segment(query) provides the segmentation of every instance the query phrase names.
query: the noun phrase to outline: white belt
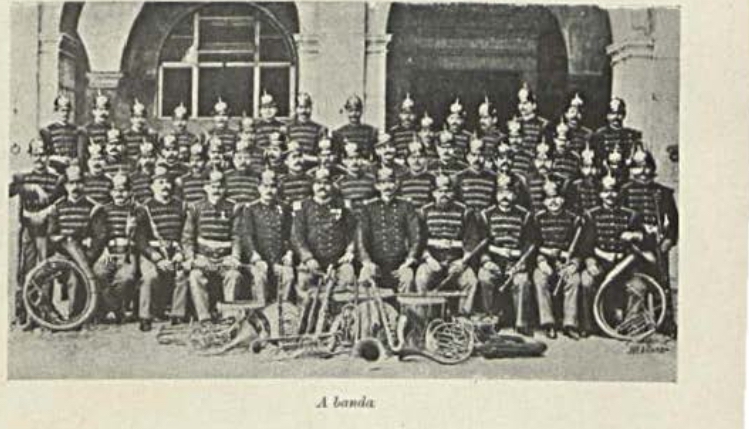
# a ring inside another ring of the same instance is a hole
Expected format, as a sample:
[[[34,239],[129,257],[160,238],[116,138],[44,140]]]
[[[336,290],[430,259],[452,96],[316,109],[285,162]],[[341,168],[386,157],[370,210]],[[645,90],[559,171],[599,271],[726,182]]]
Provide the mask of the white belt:
[[[160,247],[164,246],[169,247],[174,247],[178,246],[179,243],[176,241],[162,240],[164,241],[157,240],[153,240],[148,242],[148,244],[153,247]]]
[[[644,229],[646,233],[651,234],[657,234],[659,229],[658,226],[659,225],[644,224]]]
[[[120,238],[114,238],[109,240],[107,244],[108,246],[115,247],[122,247],[127,246],[130,244],[130,240],[128,238],[122,237],[118,237]]]
[[[228,241],[221,241],[202,238],[198,237],[198,245],[212,249],[224,249],[232,247],[232,242]]]
[[[492,245],[489,246],[489,251],[492,253],[496,254],[499,256],[503,256],[502,254],[509,252],[511,258],[512,257],[517,257],[521,256],[522,252],[520,250],[503,247]]]
[[[443,239],[427,239],[427,246],[437,248],[443,249],[458,248],[463,248],[463,242],[459,240]]]
[[[605,260],[609,262],[615,262],[623,257],[623,253],[617,252],[608,252],[596,247],[594,250],[594,254],[600,258]]]

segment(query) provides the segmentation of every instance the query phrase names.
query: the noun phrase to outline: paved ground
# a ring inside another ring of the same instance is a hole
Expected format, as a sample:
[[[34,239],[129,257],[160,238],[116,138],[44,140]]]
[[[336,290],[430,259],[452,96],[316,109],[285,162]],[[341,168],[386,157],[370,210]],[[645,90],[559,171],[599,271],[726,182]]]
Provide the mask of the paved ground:
[[[224,356],[201,357],[187,347],[158,345],[154,332],[146,334],[139,332],[135,323],[122,326],[100,326],[73,333],[26,332],[12,331],[9,337],[9,375],[10,379],[115,378],[296,378],[303,377],[326,378],[465,378],[628,381],[651,381],[672,382],[676,380],[676,343],[659,338],[642,353],[632,353],[629,345],[613,340],[593,337],[579,342],[562,337],[548,342],[549,347],[544,357],[489,360],[477,357],[457,366],[444,366],[416,357],[400,362],[393,358],[375,364],[347,356],[339,356],[328,359],[307,358],[281,361],[272,361],[262,355],[253,355],[246,351],[236,351]]]

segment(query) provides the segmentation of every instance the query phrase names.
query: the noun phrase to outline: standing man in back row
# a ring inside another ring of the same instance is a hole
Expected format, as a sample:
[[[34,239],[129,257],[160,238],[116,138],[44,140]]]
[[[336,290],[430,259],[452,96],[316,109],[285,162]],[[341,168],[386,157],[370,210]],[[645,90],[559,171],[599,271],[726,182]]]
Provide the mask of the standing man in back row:
[[[356,144],[358,148],[358,153],[367,161],[372,160],[374,152],[374,147],[377,140],[378,132],[376,128],[362,122],[363,106],[363,101],[359,96],[353,95],[347,99],[344,108],[348,118],[348,123],[334,131],[334,142],[336,151],[342,155],[345,142],[350,142]]]

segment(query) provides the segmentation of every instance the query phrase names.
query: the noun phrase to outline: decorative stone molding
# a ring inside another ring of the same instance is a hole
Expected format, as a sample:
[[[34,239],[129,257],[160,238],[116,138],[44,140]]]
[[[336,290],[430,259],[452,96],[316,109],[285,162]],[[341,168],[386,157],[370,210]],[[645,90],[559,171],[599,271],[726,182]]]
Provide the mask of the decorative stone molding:
[[[319,54],[320,50],[320,37],[315,34],[308,34],[300,33],[298,34],[294,34],[293,37],[296,44],[297,48],[299,54]]]
[[[629,39],[609,45],[606,50],[611,60],[611,65],[613,66],[632,58],[653,59],[655,58],[655,41],[651,38],[640,38],[636,39]]]
[[[379,34],[375,35],[368,35],[365,40],[366,52],[368,54],[386,54],[388,51],[388,46],[392,38],[392,34]]]
[[[123,73],[118,71],[98,71],[96,72],[91,72],[87,73],[89,88],[96,89],[114,89],[118,88],[120,81],[123,77]]]

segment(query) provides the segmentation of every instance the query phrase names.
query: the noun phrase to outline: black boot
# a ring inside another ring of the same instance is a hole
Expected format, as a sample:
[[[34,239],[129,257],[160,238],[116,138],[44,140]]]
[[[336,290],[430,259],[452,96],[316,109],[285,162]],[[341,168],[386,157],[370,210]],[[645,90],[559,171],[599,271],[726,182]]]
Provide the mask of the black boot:
[[[143,332],[147,332],[152,330],[152,321],[149,319],[140,319],[139,328],[139,330]]]

